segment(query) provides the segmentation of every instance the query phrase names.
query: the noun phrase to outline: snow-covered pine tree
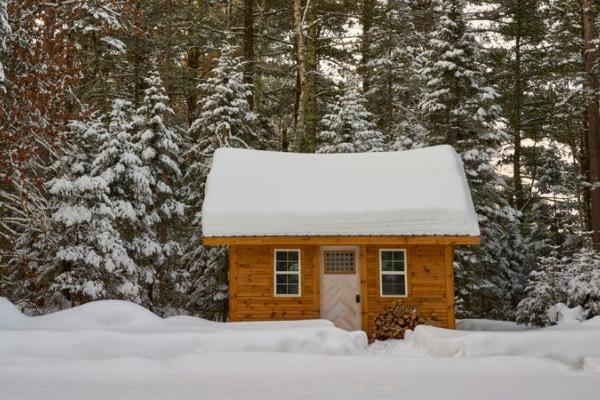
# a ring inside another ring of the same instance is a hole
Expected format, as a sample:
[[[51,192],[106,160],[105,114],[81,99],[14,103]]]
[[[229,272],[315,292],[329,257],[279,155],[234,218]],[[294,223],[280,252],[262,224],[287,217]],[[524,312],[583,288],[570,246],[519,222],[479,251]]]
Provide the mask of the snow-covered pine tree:
[[[569,280],[567,286],[567,294],[569,306],[582,306],[587,312],[586,318],[589,318],[600,315],[600,254],[592,249],[584,247],[574,255],[568,269]]]
[[[141,226],[131,242],[137,263],[154,275],[145,278],[149,285],[149,306],[153,309],[170,307],[170,303],[173,299],[170,291],[174,286],[172,280],[175,269],[177,255],[181,255],[181,247],[175,239],[174,230],[175,224],[180,223],[185,214],[185,206],[178,198],[177,194],[181,181],[182,175],[179,165],[181,136],[177,130],[170,127],[165,123],[165,116],[173,114],[173,110],[167,106],[168,98],[158,71],[152,71],[145,81],[147,85],[141,106],[135,111],[134,124],[137,153],[148,173],[151,195],[145,199]]]
[[[198,114],[189,130],[190,146],[185,155],[187,166],[184,192],[186,203],[190,205],[189,214],[191,222],[185,252],[181,264],[181,270],[189,274],[184,285],[190,296],[186,308],[206,318],[214,319],[223,318],[227,292],[226,249],[213,247],[206,248],[201,245],[201,209],[204,196],[204,186],[215,150],[221,147],[254,148],[261,147],[261,139],[253,130],[256,120],[256,115],[252,113],[247,99],[251,88],[243,79],[243,63],[241,58],[235,56],[235,48],[229,44],[225,44],[207,80],[198,86],[201,97],[198,103]]]
[[[507,138],[505,133],[498,129],[499,116],[498,95],[485,80],[485,68],[480,57],[483,51],[467,28],[463,14],[466,3],[462,0],[435,0],[434,5],[437,18],[432,30],[429,34],[425,51],[422,57],[422,80],[427,83],[423,89],[421,106],[430,144],[452,144],[463,160],[472,193],[482,232],[482,245],[477,248],[459,250],[456,265],[458,295],[465,307],[482,315],[501,317],[510,317],[519,298],[511,298],[507,290],[516,274],[511,270],[516,264],[521,268],[521,255],[515,260],[507,257],[507,251],[512,246],[511,252],[524,247],[517,229],[507,229],[507,225],[518,223],[519,213],[510,207],[503,193],[504,182],[495,169],[494,160],[499,159],[500,144]]]
[[[349,84],[345,89],[342,95],[338,97],[330,112],[324,116],[321,122],[322,130],[318,133],[319,147],[317,153],[349,153],[362,152],[383,151],[385,146],[383,133],[379,131],[372,121],[372,114],[365,108],[366,100],[362,93],[353,84]]]
[[[105,177],[93,175],[91,157],[96,152],[99,138],[107,134],[103,122],[98,117],[88,122],[80,122],[72,124],[71,135],[77,146],[58,162],[65,171],[64,175],[49,182],[49,191],[52,196],[51,207],[53,222],[53,234],[56,238],[56,252],[50,263],[44,266],[45,270],[35,274],[37,280],[45,275],[49,281],[47,297],[63,303],[61,307],[79,304],[90,300],[102,298],[119,298],[139,302],[139,289],[137,285],[137,271],[135,263],[128,255],[126,245],[116,228],[115,208],[110,196],[110,187]]]
[[[582,245],[580,233],[581,226],[580,217],[577,213],[578,206],[577,195],[578,176],[575,165],[568,162],[569,156],[567,148],[552,141],[536,146],[536,164],[524,170],[530,176],[534,176],[531,193],[531,209],[526,216],[526,222],[528,226],[528,235],[533,246],[532,250],[537,254],[548,254],[548,244],[560,247],[563,255],[570,255]]]
[[[140,227],[148,209],[147,205],[153,202],[153,187],[154,181],[149,167],[144,165],[137,152],[137,145],[133,143],[133,108],[131,102],[121,99],[114,100],[103,131],[98,136],[98,154],[93,158],[91,172],[92,176],[98,176],[105,180],[108,186],[115,224],[127,249],[133,256],[132,247],[132,242],[136,242],[136,234],[140,232]],[[154,276],[154,270],[151,266],[135,263],[136,272],[131,284],[136,287],[141,304],[148,306],[148,294],[145,289],[148,277]]]
[[[525,291],[526,295],[518,304],[516,312],[516,321],[521,324],[538,327],[543,327],[555,324],[557,322],[549,312],[551,307],[559,303],[566,303],[567,299],[566,290],[566,265],[565,260],[560,258],[557,248],[553,247],[549,255],[538,258],[538,268],[530,273]]]
[[[250,86],[243,79],[243,63],[241,58],[235,56],[235,47],[225,44],[207,81],[197,85],[202,98],[198,102],[198,115],[189,129],[189,133],[194,143],[194,152],[205,158],[210,158],[216,149],[222,147],[234,147],[243,148],[256,147],[258,138],[253,129],[253,125],[256,120],[256,115],[251,112],[247,99],[250,92]]]
[[[373,9],[366,11],[372,15],[373,21],[367,33],[363,34],[362,53],[363,60],[359,69],[363,77],[363,87],[367,101],[367,109],[373,113],[373,119],[394,150],[402,150],[423,147],[425,143],[425,131],[419,122],[418,97],[420,86],[418,56],[422,50],[424,35],[415,28],[412,0],[391,0],[383,2],[373,2]]]

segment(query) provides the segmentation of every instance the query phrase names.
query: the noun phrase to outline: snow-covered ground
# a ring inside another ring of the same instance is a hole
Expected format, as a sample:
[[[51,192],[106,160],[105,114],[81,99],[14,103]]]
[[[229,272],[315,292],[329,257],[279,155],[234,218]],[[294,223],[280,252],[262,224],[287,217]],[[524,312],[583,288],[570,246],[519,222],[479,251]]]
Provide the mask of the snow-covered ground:
[[[381,342],[368,346],[363,332],[343,332],[325,321],[242,323],[221,324],[190,317],[161,318],[133,304],[116,301],[97,302],[46,316],[33,318],[24,316],[9,302],[0,298],[0,399],[14,400],[25,399],[142,399],[146,400],[221,399],[479,399],[597,399],[600,392],[600,318],[581,323],[573,322],[541,330],[525,330],[512,324],[495,321],[465,320],[459,322],[459,332],[429,327],[419,327],[404,341]]]

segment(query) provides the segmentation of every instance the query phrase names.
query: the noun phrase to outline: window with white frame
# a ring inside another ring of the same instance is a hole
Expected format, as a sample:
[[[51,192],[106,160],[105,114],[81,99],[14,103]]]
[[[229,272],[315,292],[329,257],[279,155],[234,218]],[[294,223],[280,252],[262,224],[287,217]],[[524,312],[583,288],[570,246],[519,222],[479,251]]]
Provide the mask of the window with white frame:
[[[299,296],[300,294],[300,250],[291,250],[283,249],[281,250],[275,250],[275,296]]]
[[[381,296],[407,296],[406,266],[406,251],[402,249],[380,249],[380,292]]]

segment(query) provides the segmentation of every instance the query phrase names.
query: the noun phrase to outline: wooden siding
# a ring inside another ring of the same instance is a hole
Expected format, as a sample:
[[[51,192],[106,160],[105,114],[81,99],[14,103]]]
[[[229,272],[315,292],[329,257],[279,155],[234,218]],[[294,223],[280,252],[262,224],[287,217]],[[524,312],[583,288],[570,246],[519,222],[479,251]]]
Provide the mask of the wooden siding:
[[[441,326],[454,328],[454,291],[453,280],[448,279],[448,274],[452,272],[452,264],[446,264],[452,259],[452,249],[448,246],[438,246],[421,245],[417,246],[367,246],[367,314],[366,319],[368,325],[362,328],[369,333],[372,324],[373,318],[396,300],[400,299],[406,304],[416,306],[420,312],[428,313],[433,312],[438,318]],[[407,277],[408,291],[406,297],[381,297],[380,290],[379,252],[380,248],[398,248],[407,250]]]
[[[274,320],[312,319],[320,317],[320,245],[296,245],[288,243],[280,245],[231,245],[230,250],[230,313],[229,317],[231,321]],[[441,326],[454,328],[454,281],[452,264],[453,256],[453,247],[449,245],[405,245],[396,243],[396,245],[384,244],[371,245],[363,244],[360,248],[360,272],[362,327],[367,333],[375,316],[398,298],[380,296],[379,257],[379,248],[401,248],[407,250],[407,272],[408,296],[400,298],[408,304],[417,306],[420,311],[428,313],[433,312],[438,316]],[[274,265],[273,261],[275,249],[301,249],[301,297],[278,297],[274,295]]]
[[[287,246],[286,249],[301,249],[301,296],[295,297],[280,297],[274,295],[274,246],[244,246],[230,246],[230,279],[234,280],[231,286],[229,301],[229,317],[231,321],[275,320],[312,319],[319,318],[319,291],[318,248],[313,246]]]

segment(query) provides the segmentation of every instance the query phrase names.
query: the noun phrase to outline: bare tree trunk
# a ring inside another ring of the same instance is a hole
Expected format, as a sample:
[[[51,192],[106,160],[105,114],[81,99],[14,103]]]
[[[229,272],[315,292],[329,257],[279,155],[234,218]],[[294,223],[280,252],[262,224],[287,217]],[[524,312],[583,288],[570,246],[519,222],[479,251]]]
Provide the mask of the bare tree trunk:
[[[172,67],[172,44],[173,28],[172,24],[173,16],[173,0],[165,0],[165,50],[163,64],[164,82],[165,90],[171,104],[172,106],[173,100],[172,96],[173,94]],[[164,114],[165,123],[168,123],[169,113]]]
[[[598,91],[600,87],[598,75],[594,69],[594,65],[597,60],[598,52],[594,41],[598,39],[594,23],[597,12],[594,0],[582,0],[582,18],[584,49],[584,60],[586,76],[586,83],[588,94],[586,118],[587,132],[587,140],[589,160],[589,177],[591,186],[590,195],[591,222],[592,242],[596,249],[600,249],[600,113],[598,95]]]
[[[515,40],[515,64],[514,68],[513,109],[513,114],[511,122],[513,135],[514,154],[513,155],[513,182],[514,202],[513,206],[520,211],[524,204],[524,197],[521,173],[522,141],[521,132],[522,128],[521,119],[522,98],[523,94],[521,70],[521,37],[517,36]]]
[[[244,69],[244,82],[253,85],[254,83],[254,68],[255,64],[254,41],[254,0],[244,0],[244,23],[243,44],[244,62],[245,60]],[[254,88],[252,88],[249,96],[248,97],[248,102],[252,111],[254,108]]]
[[[426,33],[430,33],[433,28],[434,22],[434,5],[432,0],[425,0],[424,3],[424,12],[423,31]]]
[[[362,78],[363,88],[365,94],[369,89],[370,83],[367,65],[370,60],[371,36],[371,30],[373,23],[373,13],[376,2],[375,0],[363,0],[363,5],[361,19],[362,30],[361,45],[361,62],[359,68],[359,72]]]
[[[306,119],[305,136],[303,141],[302,150],[311,153],[316,151],[317,141],[317,70],[318,66],[317,55],[318,30],[317,23],[317,0],[312,0],[308,6],[307,19],[308,28],[307,31],[307,44],[306,48],[307,54],[307,88],[308,86],[306,101]]]
[[[298,104],[297,115],[295,121],[294,151],[301,151],[302,143],[304,135],[306,110],[306,100],[308,89],[307,78],[306,53],[303,30],[303,17],[302,13],[301,0],[293,0],[292,9],[293,13],[294,37],[296,55]],[[308,7],[311,0],[308,0]]]

